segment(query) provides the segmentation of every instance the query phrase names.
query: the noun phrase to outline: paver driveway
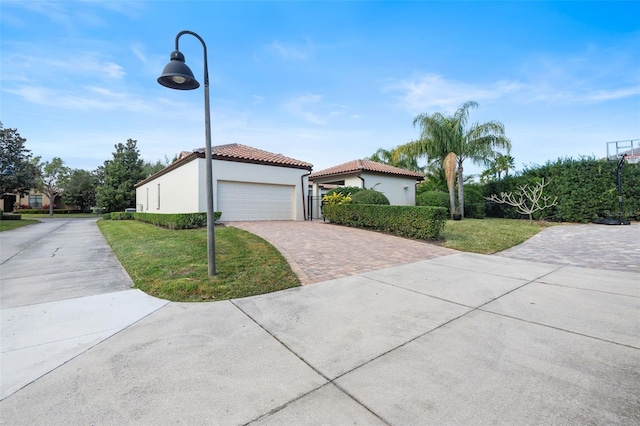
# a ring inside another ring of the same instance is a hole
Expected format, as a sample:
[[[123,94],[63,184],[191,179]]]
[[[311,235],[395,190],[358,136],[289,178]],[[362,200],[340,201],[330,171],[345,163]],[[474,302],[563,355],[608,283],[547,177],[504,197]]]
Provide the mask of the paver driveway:
[[[334,225],[325,222],[311,221],[267,221],[263,222],[234,222],[228,224],[260,236],[272,244],[281,252],[300,279],[302,284],[309,284],[385,268],[412,263],[458,253],[457,251],[439,246],[433,243],[417,241],[365,230]]]

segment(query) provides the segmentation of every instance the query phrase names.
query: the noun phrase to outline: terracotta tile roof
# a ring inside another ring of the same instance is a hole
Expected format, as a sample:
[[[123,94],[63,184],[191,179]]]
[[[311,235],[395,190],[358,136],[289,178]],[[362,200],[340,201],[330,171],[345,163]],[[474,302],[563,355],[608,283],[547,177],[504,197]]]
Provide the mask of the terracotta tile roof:
[[[312,164],[281,155],[272,153],[255,148],[239,144],[227,144],[227,145],[212,146],[212,158],[218,160],[232,161],[257,164],[271,165],[285,167],[303,169],[311,171]],[[153,175],[135,184],[134,187],[137,187],[169,172],[199,157],[204,158],[205,148],[199,148],[192,151],[181,151],[176,161]]]
[[[313,166],[309,163],[287,157],[281,154],[277,154],[240,144],[230,144],[215,146],[212,147],[212,155],[213,159],[234,161],[261,164],[272,165],[311,170]],[[195,151],[204,154],[204,147]]]
[[[368,160],[354,160],[349,162],[326,169],[312,173],[309,177],[309,180],[322,177],[355,173],[364,171],[369,172],[411,177],[416,178],[416,180],[420,180],[424,179],[424,175],[420,173]]]

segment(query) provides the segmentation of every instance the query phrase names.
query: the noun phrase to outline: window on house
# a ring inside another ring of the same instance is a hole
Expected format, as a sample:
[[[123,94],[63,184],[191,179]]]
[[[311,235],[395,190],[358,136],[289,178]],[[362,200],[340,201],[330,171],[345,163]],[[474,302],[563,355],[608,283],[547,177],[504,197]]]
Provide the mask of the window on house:
[[[160,207],[160,184],[157,184],[157,208],[159,211]]]
[[[146,210],[150,209],[149,208],[149,188],[146,188]]]
[[[32,208],[42,208],[42,195],[29,195],[29,206]]]

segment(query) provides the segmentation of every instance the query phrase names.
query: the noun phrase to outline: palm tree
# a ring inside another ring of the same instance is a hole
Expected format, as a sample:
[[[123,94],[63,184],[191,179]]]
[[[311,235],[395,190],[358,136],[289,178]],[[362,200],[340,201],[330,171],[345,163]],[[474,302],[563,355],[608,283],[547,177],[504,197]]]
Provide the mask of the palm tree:
[[[399,146],[396,150],[410,156],[418,157],[425,156],[429,159],[443,161],[448,154],[452,153],[456,154],[458,190],[458,207],[463,215],[464,198],[463,179],[463,164],[465,159],[469,159],[475,163],[487,163],[488,159],[496,157],[496,149],[503,149],[510,150],[511,144],[504,131],[504,125],[496,121],[491,121],[481,124],[475,123],[467,128],[467,123],[470,110],[479,106],[476,102],[470,101],[465,103],[451,116],[445,116],[438,112],[431,114],[423,113],[415,117],[413,121],[414,127],[417,123],[421,129],[421,139]]]
[[[366,158],[368,160],[385,164],[404,169],[420,173],[425,173],[425,167],[421,167],[418,163],[418,158],[415,156],[411,156],[399,151],[395,148],[389,151],[382,148],[379,148],[374,154]]]
[[[508,176],[509,170],[515,169],[515,159],[511,155],[507,154],[498,153],[495,160],[495,164],[496,170],[498,174],[498,179],[502,178],[501,177],[501,172],[505,172],[505,177]]]

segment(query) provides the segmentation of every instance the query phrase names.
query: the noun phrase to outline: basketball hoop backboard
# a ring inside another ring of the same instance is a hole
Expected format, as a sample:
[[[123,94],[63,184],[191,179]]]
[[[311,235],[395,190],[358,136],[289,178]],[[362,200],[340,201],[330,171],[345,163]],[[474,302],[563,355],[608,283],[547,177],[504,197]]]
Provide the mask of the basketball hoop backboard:
[[[630,164],[636,164],[640,163],[640,154],[636,154],[634,155],[626,155],[625,160]]]
[[[635,139],[629,140],[607,142],[607,160],[616,161],[624,157],[628,163],[633,164],[640,162],[640,139]]]

